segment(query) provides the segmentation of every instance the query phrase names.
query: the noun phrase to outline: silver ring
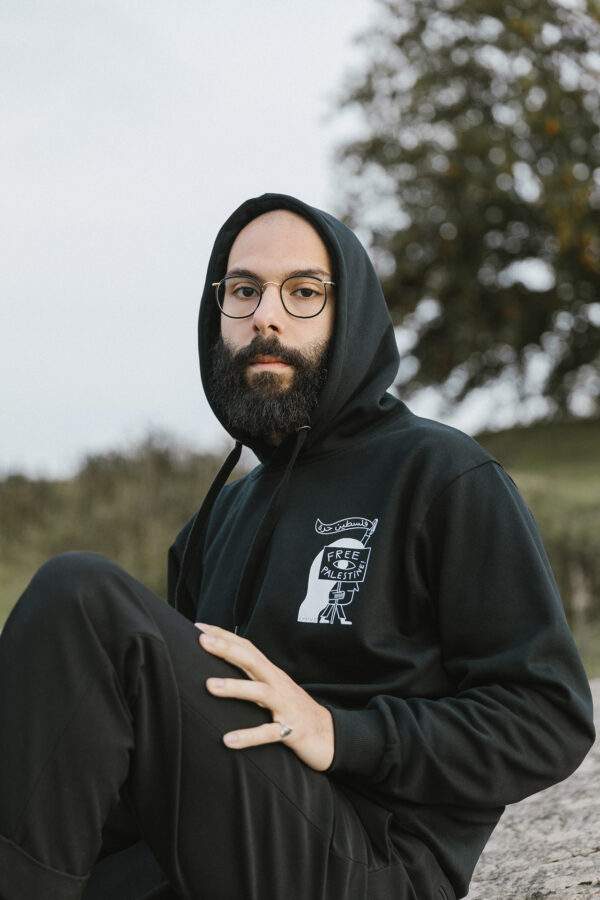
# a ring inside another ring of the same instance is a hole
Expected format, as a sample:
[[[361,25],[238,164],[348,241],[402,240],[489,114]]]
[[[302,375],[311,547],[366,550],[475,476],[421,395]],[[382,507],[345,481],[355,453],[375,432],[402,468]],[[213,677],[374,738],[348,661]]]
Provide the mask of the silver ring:
[[[280,739],[284,739],[289,736],[293,732],[293,728],[286,724],[286,723],[282,721],[276,723],[281,726],[280,733]]]

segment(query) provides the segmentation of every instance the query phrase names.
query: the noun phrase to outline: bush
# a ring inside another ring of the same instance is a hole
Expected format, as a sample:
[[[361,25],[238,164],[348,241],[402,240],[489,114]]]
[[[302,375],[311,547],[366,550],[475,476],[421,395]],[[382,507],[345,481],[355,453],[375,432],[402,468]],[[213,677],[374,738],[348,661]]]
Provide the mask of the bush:
[[[199,506],[222,460],[220,456],[185,452],[161,437],[151,436],[130,451],[89,456],[73,479],[63,481],[33,480],[13,474],[0,483],[0,621],[4,620],[33,573],[50,556],[68,550],[92,550],[112,558],[159,595],[165,598],[167,551],[176,534]]]

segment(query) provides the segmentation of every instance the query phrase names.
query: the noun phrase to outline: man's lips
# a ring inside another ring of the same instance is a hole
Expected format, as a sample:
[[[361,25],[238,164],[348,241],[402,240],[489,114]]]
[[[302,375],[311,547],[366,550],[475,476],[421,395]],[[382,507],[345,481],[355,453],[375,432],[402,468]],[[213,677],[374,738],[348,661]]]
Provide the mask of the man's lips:
[[[288,369],[291,365],[279,357],[270,355],[260,355],[251,359],[248,364],[253,370],[269,370]]]

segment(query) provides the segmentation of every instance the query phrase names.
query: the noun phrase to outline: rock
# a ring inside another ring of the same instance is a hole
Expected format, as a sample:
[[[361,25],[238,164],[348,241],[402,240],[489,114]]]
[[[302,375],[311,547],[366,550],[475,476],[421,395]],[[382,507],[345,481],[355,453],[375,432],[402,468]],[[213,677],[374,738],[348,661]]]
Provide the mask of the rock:
[[[600,900],[600,739],[599,738],[578,770],[566,780],[519,803],[508,807],[485,849],[475,870],[467,900],[543,900],[547,898]],[[600,678],[591,682],[594,699],[596,728],[600,734]]]

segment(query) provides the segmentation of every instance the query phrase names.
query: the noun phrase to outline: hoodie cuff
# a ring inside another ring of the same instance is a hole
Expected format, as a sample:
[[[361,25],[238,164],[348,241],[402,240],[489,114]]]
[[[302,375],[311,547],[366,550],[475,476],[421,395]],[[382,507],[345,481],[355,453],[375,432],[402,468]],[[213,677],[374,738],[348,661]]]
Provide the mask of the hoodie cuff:
[[[333,760],[327,772],[333,774],[350,775],[367,779],[376,773],[386,745],[386,738],[383,721],[379,712],[373,709],[363,710],[347,710],[328,706],[333,719],[335,747]]]

